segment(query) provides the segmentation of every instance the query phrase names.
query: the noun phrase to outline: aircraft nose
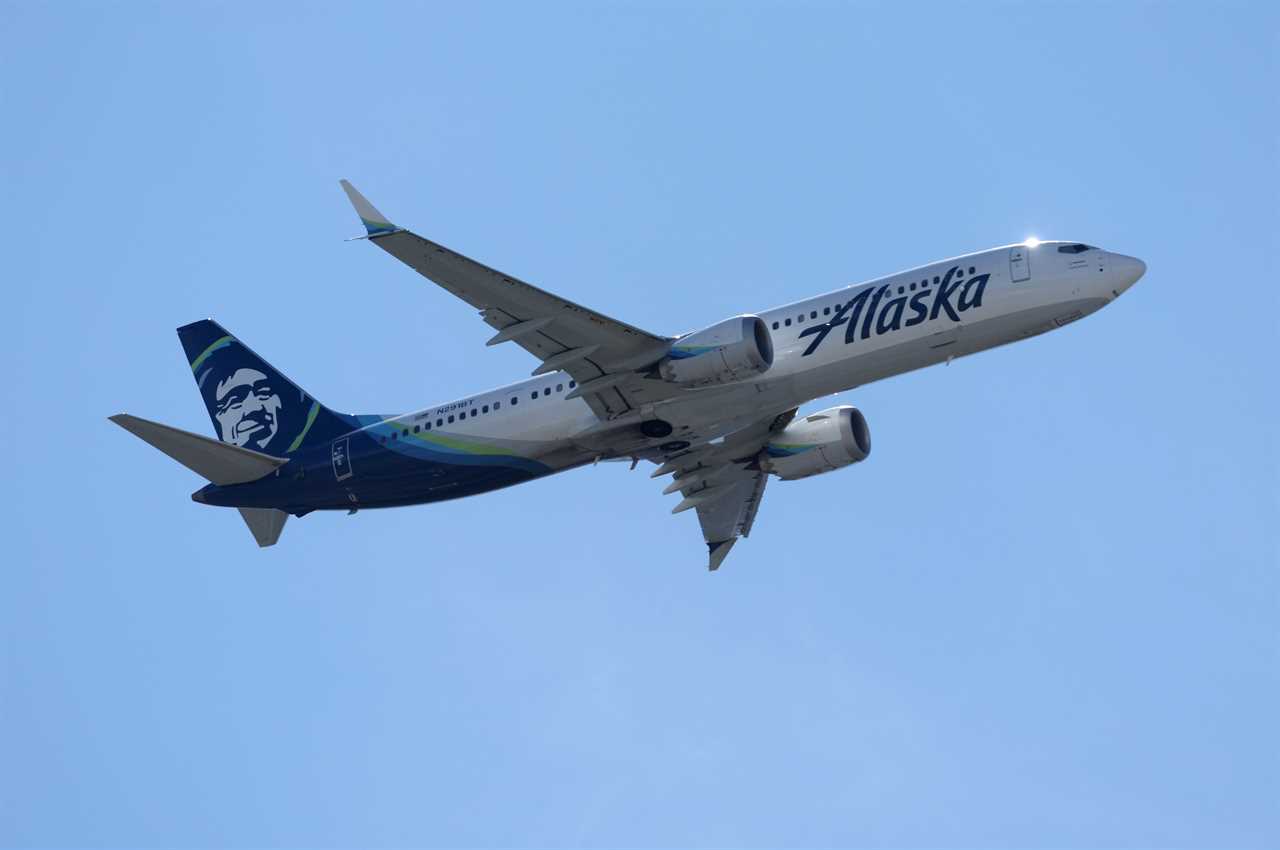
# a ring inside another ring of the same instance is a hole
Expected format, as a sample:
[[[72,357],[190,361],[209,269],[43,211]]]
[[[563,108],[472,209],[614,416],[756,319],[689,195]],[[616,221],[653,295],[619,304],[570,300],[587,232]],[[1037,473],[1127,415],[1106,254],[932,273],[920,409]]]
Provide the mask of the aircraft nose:
[[[1122,291],[1130,287],[1144,275],[1147,269],[1146,264],[1138,258],[1119,254],[1112,254],[1110,263],[1111,271],[1115,275],[1119,290]]]

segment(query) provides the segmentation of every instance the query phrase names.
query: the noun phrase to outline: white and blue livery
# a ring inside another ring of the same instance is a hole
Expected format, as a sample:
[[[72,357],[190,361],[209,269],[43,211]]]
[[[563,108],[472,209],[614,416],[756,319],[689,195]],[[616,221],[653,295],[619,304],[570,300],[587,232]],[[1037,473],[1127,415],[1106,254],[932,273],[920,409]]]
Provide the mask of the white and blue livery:
[[[627,459],[654,463],[653,477],[672,476],[663,493],[680,496],[672,512],[696,511],[715,571],[738,538],[749,536],[770,476],[794,481],[866,460],[871,448],[868,424],[859,409],[843,404],[803,416],[797,409],[815,398],[1053,330],[1092,313],[1119,296],[1146,272],[1142,260],[1079,243],[1036,240],[956,257],[771,309],[734,316],[705,329],[676,336],[651,333],[575,304],[394,225],[345,180],[341,182],[366,228],[369,241],[476,309],[494,332],[487,344],[514,343],[538,361],[531,378],[491,391],[397,415],[365,415],[334,412],[299,388],[215,322],[205,319],[177,330],[217,435],[216,440],[124,414],[110,418],[211,482],[191,496],[198,503],[238,508],[261,547],[276,543],[287,519],[319,510],[357,510],[427,503],[473,495],[603,460]]]

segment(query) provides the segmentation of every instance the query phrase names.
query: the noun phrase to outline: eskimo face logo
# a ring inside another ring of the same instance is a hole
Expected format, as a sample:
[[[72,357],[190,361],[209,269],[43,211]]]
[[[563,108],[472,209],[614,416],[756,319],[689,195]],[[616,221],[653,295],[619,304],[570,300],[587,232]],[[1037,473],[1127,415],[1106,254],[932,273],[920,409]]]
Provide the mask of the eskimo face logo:
[[[960,322],[959,313],[981,307],[984,293],[990,274],[975,275],[975,267],[969,267],[967,280],[961,267],[953,266],[941,278],[937,277],[919,283],[887,285],[863,289],[846,303],[837,308],[828,323],[807,328],[799,334],[800,338],[815,336],[801,356],[809,356],[838,325],[845,325],[844,344],[909,327],[946,315],[953,322]],[[909,307],[912,314],[904,320],[904,313]],[[898,295],[885,300],[896,288]]]
[[[238,446],[262,451],[278,433],[282,400],[267,375],[253,368],[239,368],[218,382],[214,389],[214,417],[218,424],[221,440]]]

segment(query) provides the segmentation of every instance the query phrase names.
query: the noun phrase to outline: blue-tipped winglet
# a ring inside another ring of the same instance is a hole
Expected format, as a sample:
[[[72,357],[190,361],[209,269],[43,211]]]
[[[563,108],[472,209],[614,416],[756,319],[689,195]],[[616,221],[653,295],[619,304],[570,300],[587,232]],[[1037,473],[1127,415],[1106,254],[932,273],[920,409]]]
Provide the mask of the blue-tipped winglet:
[[[393,233],[401,230],[384,217],[348,180],[342,179],[340,183],[360,218],[366,229],[368,238]]]

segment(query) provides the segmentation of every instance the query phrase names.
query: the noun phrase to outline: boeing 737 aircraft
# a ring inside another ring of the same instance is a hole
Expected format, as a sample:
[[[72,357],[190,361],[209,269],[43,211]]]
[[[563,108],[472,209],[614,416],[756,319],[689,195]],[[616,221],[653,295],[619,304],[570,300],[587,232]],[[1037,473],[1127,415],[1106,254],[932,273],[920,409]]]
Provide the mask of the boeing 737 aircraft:
[[[427,503],[477,494],[607,459],[656,463],[651,477],[673,476],[663,493],[681,495],[672,512],[696,511],[714,571],[739,538],[750,534],[769,476],[795,481],[860,462],[871,452],[868,424],[859,410],[844,404],[801,416],[798,407],[823,396],[1053,330],[1100,309],[1133,285],[1147,270],[1142,260],[1079,243],[1035,240],[960,256],[772,309],[730,317],[707,328],[673,337],[640,330],[497,271],[391,223],[346,181],[341,181],[372,243],[473,307],[495,332],[486,344],[515,343],[539,361],[526,381],[399,415],[355,415],[335,412],[310,396],[214,321],[203,319],[176,331],[214,426],[216,440],[125,414],[110,419],[211,482],[191,495],[197,503],[238,508],[260,547],[276,544],[287,518],[321,510],[357,510]]]

